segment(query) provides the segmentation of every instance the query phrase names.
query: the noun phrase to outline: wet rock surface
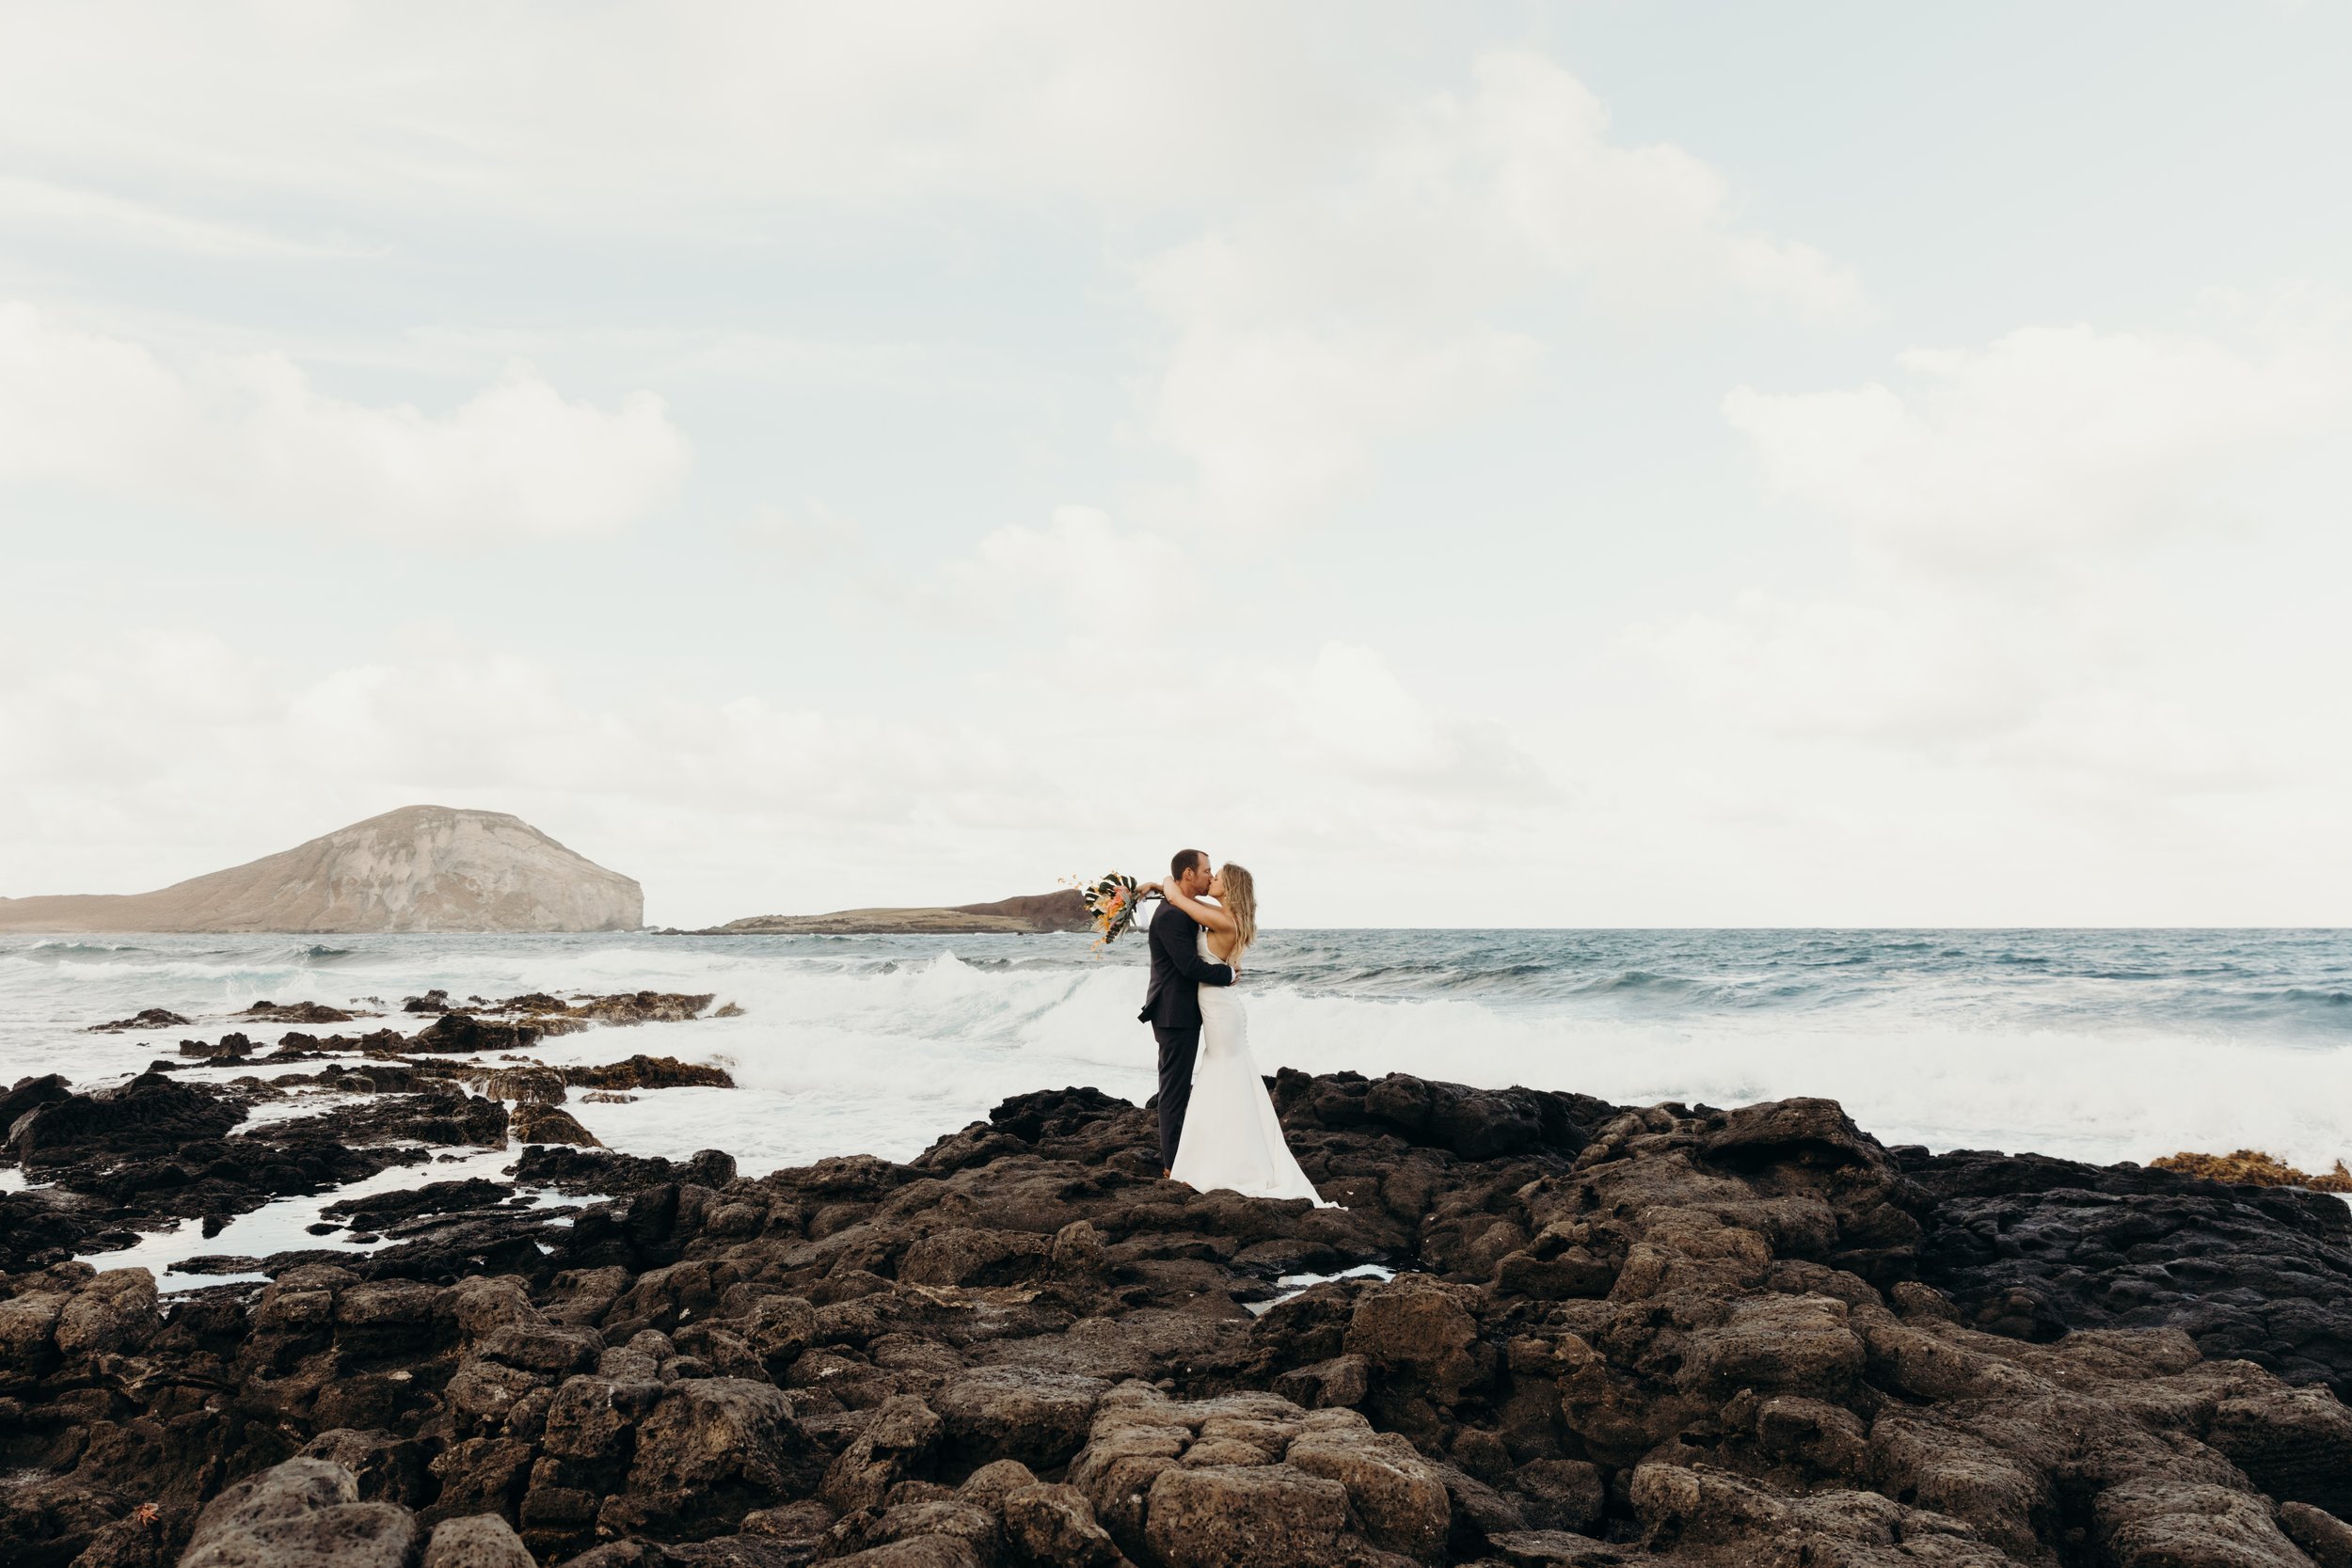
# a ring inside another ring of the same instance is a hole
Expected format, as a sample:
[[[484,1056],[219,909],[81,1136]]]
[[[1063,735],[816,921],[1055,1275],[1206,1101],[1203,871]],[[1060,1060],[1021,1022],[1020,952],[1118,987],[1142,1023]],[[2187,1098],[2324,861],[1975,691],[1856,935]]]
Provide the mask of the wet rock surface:
[[[510,1119],[510,1129],[515,1141],[526,1144],[558,1144],[587,1148],[602,1148],[601,1143],[570,1114],[554,1105],[538,1102],[527,1102],[516,1106]]]
[[[131,1245],[137,1232],[179,1222],[200,1222],[209,1236],[230,1218],[260,1208],[273,1198],[320,1193],[430,1157],[405,1139],[458,1144],[484,1135],[494,1148],[502,1136],[503,1110],[488,1101],[469,1106],[447,1095],[400,1096],[357,1109],[265,1124],[248,1132],[215,1136],[214,1129],[236,1123],[246,1092],[177,1083],[151,1073],[133,1081],[117,1105],[134,1113],[155,1112],[136,1135],[62,1141],[56,1127],[23,1165],[43,1186],[0,1196],[0,1272],[44,1266],[84,1251]],[[147,1079],[188,1092],[186,1101],[143,1089]]]
[[[723,1069],[706,1064],[683,1062],[673,1056],[649,1056],[640,1053],[619,1062],[563,1068],[562,1080],[568,1085],[602,1091],[645,1089],[682,1086],[734,1087],[734,1079]]]
[[[77,1095],[56,1078],[21,1083],[8,1099],[39,1102],[14,1118],[5,1156],[40,1187],[0,1196],[0,1272],[46,1265],[82,1251],[131,1245],[136,1230],[185,1220],[216,1225],[277,1197],[326,1191],[425,1157],[421,1150],[395,1143],[395,1136],[439,1131],[446,1101],[413,1096],[368,1108],[389,1132],[371,1134],[361,1113],[289,1119],[232,1134],[251,1105],[278,1092],[257,1083],[224,1085],[183,1083],[151,1070],[108,1090]],[[498,1107],[485,1102],[481,1110],[503,1117]]]
[[[15,1119],[8,1132],[7,1150],[28,1174],[101,1166],[170,1151],[184,1141],[224,1134],[243,1117],[243,1107],[232,1092],[180,1083],[151,1071],[101,1092],[49,1099]]]
[[[88,1026],[88,1033],[120,1033],[168,1028],[187,1025],[191,1020],[168,1010],[159,1007],[144,1009],[132,1017]]]
[[[664,993],[648,990],[600,995],[577,993],[567,1000],[541,990],[493,1001],[478,996],[454,1001],[446,990],[438,990],[403,999],[405,1012],[477,1017],[506,1017],[541,1034],[573,1033],[592,1022],[612,1026],[690,1022],[709,1013],[716,994]],[[741,1010],[731,1006],[723,1016],[740,1016]]]
[[[315,1002],[304,1002],[281,1005],[262,998],[234,1016],[245,1020],[315,1025],[351,1022],[360,1014]]]
[[[2042,1157],[1961,1151],[1939,1156],[1906,1150],[1902,1164],[1929,1196],[1920,1276],[1951,1295],[1964,1322],[1994,1332],[2043,1340],[2084,1327],[2174,1327],[2187,1334],[2207,1356],[2245,1358],[2296,1384],[2325,1383],[2339,1399],[2352,1399],[2352,1208],[2335,1195],[2261,1184],[2224,1183],[2180,1172],[2133,1166],[2099,1167]]]
[[[691,1021],[707,1013],[713,997],[644,991],[563,1000],[539,991],[493,1003],[434,992],[407,999],[407,1011],[436,1015],[412,1036],[387,1027],[358,1036],[286,1031],[272,1050],[242,1030],[177,1043],[179,1058],[156,1061],[128,1083],[84,1092],[57,1074],[24,1079],[0,1094],[0,1165],[15,1165],[38,1187],[0,1196],[0,1274],[47,1266],[76,1255],[131,1246],[141,1233],[181,1222],[200,1222],[205,1235],[278,1197],[316,1194],[431,1158],[434,1148],[505,1148],[512,1143],[557,1143],[593,1149],[598,1140],[560,1106],[574,1084],[597,1089],[734,1086],[723,1069],[641,1053],[614,1062],[557,1069],[513,1054],[545,1036],[610,1025]],[[311,1002],[280,1004],[262,998],[230,1018],[238,1022],[342,1022],[362,1015]],[[317,1113],[251,1122],[251,1113],[306,1088],[334,1091]],[[269,1068],[316,1059],[318,1070],[205,1081],[171,1077],[185,1068]],[[188,1024],[182,1015],[155,1008],[96,1028],[104,1033]],[[516,1243],[510,1226],[486,1240],[502,1248]],[[449,1253],[433,1267],[461,1266],[463,1254]]]
[[[1702,1564],[2025,1564],[2036,1568],[2339,1568],[2352,1545],[2352,1422],[2327,1372],[2352,1318],[2324,1296],[2345,1222],[2292,1193],[2008,1157],[1890,1154],[1826,1101],[1627,1110],[1574,1095],[1284,1072],[1277,1095],[1302,1165],[1338,1210],[1199,1193],[1158,1179],[1150,1114],[1088,1088],[1024,1094],[907,1163],[850,1156],[746,1180],[716,1150],[681,1164],[555,1145],[522,1149],[506,1181],[443,1181],[331,1206],[393,1244],[252,1260],[269,1279],[160,1301],[146,1273],[54,1261],[0,1279],[0,1560],[14,1564],[437,1563],[1093,1565]],[[2128,1322],[2093,1283],[2155,1259],[2179,1282],[2193,1259],[2233,1317]],[[102,1116],[81,1164],[148,1157]],[[526,1208],[521,1186],[575,1192],[572,1205]],[[71,1100],[21,1085],[40,1115]]]
[[[411,1054],[469,1055],[485,1052],[527,1050],[543,1038],[578,1034],[594,1026],[619,1027],[742,1016],[742,1009],[731,1003],[713,1010],[715,995],[642,991],[597,995],[579,992],[567,1000],[543,991],[500,999],[453,998],[443,989],[404,998],[398,1011],[433,1019],[412,1034],[384,1027],[356,1036],[289,1034],[280,1039],[278,1052],[361,1053],[381,1057]],[[373,1017],[373,1011],[350,1010],[314,1002],[281,1004],[262,998],[227,1018],[244,1024],[288,1023],[321,1026]],[[179,1053],[195,1058],[233,1058],[260,1054],[263,1047],[242,1030],[230,1030],[215,1040],[182,1039]],[[90,1026],[93,1033],[127,1033],[189,1026],[190,1019],[163,1008],[149,1008],[130,1018]],[[668,1083],[733,1085],[722,1071],[641,1055],[632,1062],[674,1064],[680,1074]],[[625,1072],[612,1084],[593,1083],[597,1087],[631,1086]],[[354,1006],[382,1006],[378,998],[355,999]]]

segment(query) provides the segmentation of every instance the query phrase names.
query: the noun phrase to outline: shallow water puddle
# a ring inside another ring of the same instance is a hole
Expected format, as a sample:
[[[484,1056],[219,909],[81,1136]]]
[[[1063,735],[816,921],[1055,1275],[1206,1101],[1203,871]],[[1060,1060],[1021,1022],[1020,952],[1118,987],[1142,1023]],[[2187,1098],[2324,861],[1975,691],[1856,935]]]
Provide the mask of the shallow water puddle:
[[[315,1194],[277,1199],[253,1212],[231,1218],[215,1235],[204,1237],[200,1221],[184,1221],[174,1228],[147,1233],[132,1248],[87,1253],[75,1259],[102,1270],[143,1266],[155,1275],[161,1291],[170,1293],[266,1276],[247,1274],[199,1274],[183,1272],[178,1266],[193,1258],[216,1256],[264,1259],[277,1252],[301,1249],[365,1253],[397,1243],[396,1237],[355,1243],[348,1229],[312,1235],[308,1227],[324,1220],[322,1211],[330,1204],[388,1192],[409,1190],[434,1182],[480,1177],[496,1180],[517,1155],[511,1149],[485,1149],[452,1158],[440,1157],[421,1164],[392,1166],[364,1180]]]
[[[1293,1299],[1318,1285],[1346,1278],[1370,1277],[1385,1281],[1395,1278],[1396,1271],[1380,1265],[1365,1264],[1332,1274],[1310,1274],[1283,1275],[1275,1282],[1279,1294],[1263,1302],[1244,1304],[1247,1310],[1254,1316],[1261,1316],[1273,1307]]]

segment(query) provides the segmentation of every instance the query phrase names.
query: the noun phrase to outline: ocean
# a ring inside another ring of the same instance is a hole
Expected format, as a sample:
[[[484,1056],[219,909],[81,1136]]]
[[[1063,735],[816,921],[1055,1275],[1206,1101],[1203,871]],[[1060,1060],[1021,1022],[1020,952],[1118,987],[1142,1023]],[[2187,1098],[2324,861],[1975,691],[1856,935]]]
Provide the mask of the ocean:
[[[1790,1095],[1832,1096],[1884,1142],[2036,1151],[2105,1162],[2252,1146],[2319,1171],[2352,1152],[2352,932],[2330,930],[1275,930],[1250,954],[1244,975],[1259,1064],[1574,1090],[1629,1104],[1673,1100],[1726,1106]],[[434,988],[492,998],[532,990],[709,991],[744,1008],[743,1017],[558,1038],[538,1053],[554,1061],[602,1060],[640,1051],[723,1063],[741,1087],[650,1092],[632,1104],[568,1107],[613,1148],[676,1156],[715,1146],[735,1154],[747,1174],[850,1151],[906,1158],[1016,1091],[1088,1084],[1140,1102],[1152,1090],[1153,1041],[1134,1017],[1144,984],[1139,940],[1095,954],[1085,937],[670,937],[601,935],[0,938],[0,1081],[56,1070],[87,1087],[122,1079],[190,1036],[236,1027],[216,1016],[257,1001],[389,1002]],[[156,1035],[89,1035],[86,1025],[162,1006],[198,1022]]]

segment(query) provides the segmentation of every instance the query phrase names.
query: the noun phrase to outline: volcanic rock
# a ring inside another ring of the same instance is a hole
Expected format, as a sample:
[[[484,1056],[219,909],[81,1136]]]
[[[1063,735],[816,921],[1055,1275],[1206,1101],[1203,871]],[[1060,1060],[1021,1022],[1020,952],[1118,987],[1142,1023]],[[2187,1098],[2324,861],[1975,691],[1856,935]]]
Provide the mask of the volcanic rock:
[[[19,1079],[5,1094],[0,1094],[0,1140],[5,1140],[11,1132],[17,1121],[29,1112],[41,1105],[72,1098],[70,1082],[60,1075],[54,1073]],[[5,1142],[0,1142],[0,1149],[5,1149]]]
[[[618,1062],[584,1067],[567,1067],[561,1069],[564,1085],[598,1090],[652,1089],[676,1086],[698,1086],[735,1087],[734,1080],[725,1069],[710,1065],[686,1062],[673,1056],[650,1056],[639,1053]]]
[[[58,1085],[27,1085],[10,1095],[41,1101],[16,1121],[17,1139],[5,1151],[50,1185],[0,1196],[0,1271],[43,1266],[73,1253],[131,1245],[136,1229],[173,1220],[202,1220],[208,1237],[230,1216],[257,1209],[273,1197],[319,1192],[428,1157],[412,1145],[503,1147],[508,1127],[505,1108],[446,1084],[426,1081],[421,1093],[382,1095],[310,1117],[270,1121],[230,1133],[251,1099],[281,1092],[249,1078],[230,1086],[180,1083],[152,1070],[111,1090],[75,1096]]]
[[[1916,1253],[1919,1277],[1949,1295],[1963,1322],[1993,1332],[2045,1342],[2080,1328],[2179,1328],[2211,1356],[2243,1358],[2295,1383],[2325,1382],[2339,1398],[2352,1398],[2352,1208],[2333,1196],[2278,1186],[2228,1184],[2168,1170],[2094,1166],[2042,1157],[1963,1150],[1938,1156],[1906,1149],[1901,1160],[1928,1228]]]
[[[259,1141],[286,1141],[325,1128],[352,1142],[373,1144],[391,1139],[407,1139],[438,1147],[502,1148],[507,1143],[508,1113],[498,1101],[469,1094],[456,1085],[424,1079],[413,1093],[383,1093],[370,1101],[324,1113],[321,1117],[261,1127],[251,1135]]]
[[[223,1035],[216,1043],[194,1039],[182,1039],[178,1046],[179,1054],[189,1057],[233,1060],[247,1056],[253,1052],[253,1041],[242,1032],[230,1032]]]
[[[525,1144],[562,1144],[583,1148],[603,1148],[602,1144],[568,1113],[554,1105],[533,1101],[527,1101],[516,1105],[509,1119],[510,1134],[516,1142]]]
[[[229,1488],[203,1510],[180,1568],[406,1568],[417,1533],[409,1512],[389,1503],[360,1501],[351,1472],[325,1459],[294,1458]]]
[[[563,1073],[554,1069],[533,1064],[487,1070],[479,1076],[466,1075],[465,1081],[487,1098],[516,1103],[561,1105],[568,1096]]]
[[[514,1172],[518,1183],[551,1187],[569,1193],[612,1196],[685,1183],[714,1191],[726,1186],[735,1180],[735,1160],[721,1150],[703,1150],[686,1162],[674,1162],[662,1156],[642,1157],[597,1149],[593,1151],[557,1146],[532,1146],[524,1149]]]
[[[1025,1367],[1000,1367],[961,1373],[931,1396],[951,1448],[966,1456],[1018,1459],[1035,1470],[1050,1470],[1067,1462],[1085,1440],[1090,1415],[1110,1385],[1099,1377]]]
[[[151,1030],[187,1025],[192,1021],[167,1009],[156,1007],[144,1009],[131,1018],[88,1026],[87,1032],[116,1033]]]
[[[492,1051],[520,1051],[529,1049],[539,1040],[543,1032],[531,1024],[487,1022],[465,1012],[448,1012],[408,1039],[406,1049],[422,1053],[469,1053]]]
[[[435,1526],[419,1568],[538,1568],[526,1546],[504,1519],[495,1513],[448,1518]]]
[[[373,1194],[324,1205],[322,1212],[325,1215],[344,1217],[359,1225],[373,1227],[423,1214],[463,1212],[496,1206],[513,1196],[515,1189],[510,1184],[474,1178],[459,1181],[430,1182],[417,1188]]]
[[[1032,1483],[1005,1493],[1000,1506],[1007,1536],[1019,1551],[1037,1563],[1070,1564],[1073,1568],[1115,1568],[1122,1560],[1115,1542],[1101,1527],[1084,1495],[1074,1487],[1063,1484]]]
[[[48,1100],[16,1119],[8,1132],[7,1151],[28,1170],[167,1153],[184,1141],[219,1136],[243,1118],[244,1110],[228,1092],[212,1086],[181,1084],[162,1074],[148,1071],[111,1090]]]
[[[2310,1505],[2289,1501],[2281,1503],[2278,1511],[2281,1529],[2321,1568],[2352,1568],[2352,1527],[2334,1514]]]
[[[586,999],[569,1010],[575,1015],[608,1024],[625,1026],[653,1022],[691,1021],[709,1008],[716,996],[709,994],[660,993],[648,990]]]
[[[2071,1325],[2121,1239],[2197,1276],[2284,1370],[2352,1324],[2316,1292],[2267,1294],[2289,1268],[2324,1286],[2331,1229],[2306,1194],[2010,1157],[1890,1155],[1827,1101],[1626,1110],[1565,1096],[1340,1076],[1285,1082],[1286,1130],[1308,1177],[1343,1210],[1196,1192],[1158,1179],[1150,1115],[1091,1089],[1020,1095],[907,1163],[845,1157],[744,1180],[715,1151],[680,1164],[556,1146],[524,1149],[514,1180],[581,1194],[566,1212],[513,1206],[503,1181],[440,1182],[330,1205],[392,1244],[240,1260],[268,1285],[226,1284],[161,1304],[145,1272],[56,1261],[0,1277],[0,1560],[34,1565],[266,1561],[333,1541],[417,1560],[665,1567],[851,1562],[1344,1565],[1470,1562],[1721,1568],[1803,1562],[1879,1568],[2346,1568],[2352,1420],[2321,1376],[2293,1384],[2244,1356],[2201,1349],[2199,1322]],[[257,1132],[181,1144],[167,1158],[199,1170],[188,1148],[266,1148]],[[1996,1215],[2022,1240],[2013,1253],[1972,1247]],[[2038,1315],[2000,1292],[2040,1288]],[[113,1168],[99,1147],[71,1170]]]
[[[331,1461],[352,1473],[361,1500],[387,1501],[414,1509],[428,1497],[425,1445],[414,1439],[403,1439],[385,1432],[339,1428],[321,1433],[304,1448],[302,1456]]]
[[[348,1022],[361,1015],[314,1002],[281,1005],[266,1000],[258,1000],[242,1012],[232,1016],[258,1021],[317,1025]]]

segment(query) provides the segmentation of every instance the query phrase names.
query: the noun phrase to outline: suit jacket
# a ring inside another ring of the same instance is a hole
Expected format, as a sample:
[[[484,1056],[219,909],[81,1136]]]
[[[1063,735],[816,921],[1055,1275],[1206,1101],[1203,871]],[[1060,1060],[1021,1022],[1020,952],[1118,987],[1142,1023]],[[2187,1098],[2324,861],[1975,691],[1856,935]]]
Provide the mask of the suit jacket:
[[[1230,986],[1234,980],[1230,965],[1209,961],[1200,956],[1198,939],[1200,925],[1173,904],[1163,900],[1149,927],[1150,977],[1146,999],[1138,1019],[1160,1028],[1200,1027],[1202,1021],[1197,991],[1200,985]]]

